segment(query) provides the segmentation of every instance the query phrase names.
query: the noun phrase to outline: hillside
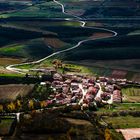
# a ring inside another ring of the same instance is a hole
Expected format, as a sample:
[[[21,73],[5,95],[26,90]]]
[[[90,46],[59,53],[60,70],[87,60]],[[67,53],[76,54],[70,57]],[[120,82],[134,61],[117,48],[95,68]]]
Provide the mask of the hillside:
[[[91,0],[85,1],[87,0],[82,1],[76,0],[77,1],[73,0],[64,1],[66,0],[61,0],[64,4],[65,2],[67,12],[72,13],[78,15],[87,19],[96,18],[139,18],[140,14],[139,5],[140,7],[140,2],[135,0],[117,0],[108,0],[102,1],[104,0],[96,1]]]
[[[94,140],[98,139],[100,140],[104,140],[108,138],[115,140],[124,140],[124,139],[121,133],[117,133],[114,129],[109,129],[103,125],[101,125],[97,119],[97,117],[93,115],[89,116],[85,113],[79,112],[69,112],[65,113],[60,111],[60,109],[57,113],[57,108],[55,111],[55,109],[51,111],[37,112],[27,114],[23,114],[21,118],[22,121],[20,122],[15,130],[15,136],[5,138],[5,140],[10,140],[13,138],[17,140],[21,139],[24,140],[28,139],[32,140],[39,140],[37,139],[46,140],[57,140],[55,139],[64,140]]]

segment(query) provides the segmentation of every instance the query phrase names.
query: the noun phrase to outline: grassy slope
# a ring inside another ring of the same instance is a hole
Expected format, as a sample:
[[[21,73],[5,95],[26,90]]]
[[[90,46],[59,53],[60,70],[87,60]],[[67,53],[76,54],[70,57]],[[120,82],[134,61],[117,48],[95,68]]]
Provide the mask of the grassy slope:
[[[139,10],[135,10],[136,8],[139,4],[139,2],[133,1],[129,2],[123,1],[119,1],[119,3],[116,1],[84,1],[70,0],[64,1],[66,0],[59,0],[63,3],[65,3],[66,7],[66,11],[69,12],[73,12],[71,13],[75,14],[79,13],[82,9],[81,15],[82,17],[87,18],[96,18],[94,17],[101,18],[99,17],[103,18],[105,17],[110,18],[114,18],[118,17],[120,18],[124,18],[129,17],[127,18],[139,17]],[[84,8],[84,12],[83,10]],[[129,8],[130,7],[132,8]]]
[[[1,48],[0,49],[0,55],[10,57],[19,57],[29,59],[39,59],[48,55],[52,53],[52,50],[46,46],[43,40],[44,39],[35,39],[33,40],[32,40],[28,42],[21,44],[10,46],[5,47]]]
[[[78,61],[84,59],[100,59],[105,60],[105,59],[109,60],[116,59],[124,59],[139,58],[140,51],[139,44],[139,36],[127,36],[123,37],[118,37],[113,39],[109,39],[97,41],[93,41],[87,42],[82,45],[74,50],[74,53],[73,50],[66,53],[65,54],[66,57],[63,59],[68,60],[76,60]],[[126,51],[127,49],[127,53]]]
[[[42,2],[44,3],[34,5],[26,8],[17,12],[10,13],[8,14],[4,14],[0,16],[5,18],[14,17],[22,17],[20,18],[27,17],[32,17],[37,18],[35,17],[44,18],[59,18],[57,17],[61,18],[59,17],[65,18],[63,17],[68,17],[70,16],[65,16],[65,15],[61,13],[61,9],[58,5],[53,2]]]
[[[50,54],[51,52],[49,48],[45,47],[45,44],[46,46],[48,45],[53,46],[53,44],[57,44],[57,43],[64,42],[64,45],[62,44],[58,44],[59,47],[56,46],[56,50],[59,50],[74,46],[75,45],[80,41],[87,38],[88,37],[92,36],[93,33],[99,33],[102,31],[98,30],[93,29],[91,32],[91,29],[84,29],[80,27],[76,27],[77,25],[77,23],[71,23],[72,25],[76,25],[75,27],[67,26],[62,26],[66,24],[66,25],[68,25],[64,22],[61,27],[59,22],[56,23],[56,27],[54,22],[52,26],[51,23],[53,22],[50,23],[46,21],[46,26],[44,23],[40,22],[39,23],[36,21],[33,25],[32,29],[33,28],[38,30],[40,29],[43,31],[51,32],[51,34],[56,34],[54,37],[49,34],[50,35],[43,35],[44,38],[52,38],[52,40],[50,40],[50,43],[46,42],[46,45],[42,40],[37,39],[26,43],[22,43],[19,45],[13,45],[2,48],[0,48],[0,55],[7,56],[14,56],[18,57],[29,58],[38,59],[46,56]],[[20,39],[27,38],[36,37],[40,35],[41,37],[41,33],[35,32],[36,34],[32,34],[35,33],[31,31],[29,31],[30,34],[27,34],[28,32],[23,30],[26,27],[26,31],[29,26],[29,30],[33,22],[29,21],[25,21],[14,23],[14,26],[18,25],[22,26],[22,30],[19,29],[14,29],[14,30],[18,37],[17,40]],[[13,39],[12,35],[12,29],[9,26],[8,29],[5,27],[3,28],[9,30],[10,28],[11,32],[6,33],[6,31],[4,34],[10,38],[11,40]],[[25,37],[22,38],[19,31],[24,31]],[[58,42],[58,38],[61,41],[59,42]],[[37,23],[38,25],[38,27],[36,27],[36,25]],[[3,32],[1,33],[2,34],[4,33]],[[62,49],[61,46],[61,45],[62,45]],[[48,52],[49,50],[49,54]]]

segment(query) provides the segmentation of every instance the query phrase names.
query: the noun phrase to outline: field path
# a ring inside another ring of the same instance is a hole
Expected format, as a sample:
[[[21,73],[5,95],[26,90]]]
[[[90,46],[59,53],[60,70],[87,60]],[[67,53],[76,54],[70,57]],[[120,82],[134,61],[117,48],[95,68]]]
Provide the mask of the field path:
[[[139,138],[140,140],[140,128],[131,128],[127,129],[117,129],[118,133],[119,132],[121,131],[125,139],[126,140],[131,140],[133,138]]]
[[[15,64],[7,66],[6,69],[11,71],[23,74],[27,73],[28,72],[27,68],[26,70],[18,69],[20,68],[15,68],[16,66],[20,66],[30,64],[28,65],[33,64],[38,64],[47,59],[58,54],[60,54],[64,52],[67,52],[74,49],[78,47],[83,43],[91,40],[97,40],[102,39],[115,37],[117,36],[117,32],[115,32],[115,31],[104,28],[90,27],[86,26],[86,21],[83,21],[83,19],[77,16],[70,14],[66,12],[65,13],[65,8],[63,4],[60,2],[56,0],[53,0],[53,2],[59,5],[60,7],[61,5],[62,12],[63,14],[70,15],[74,17],[74,19],[67,18],[63,20],[70,22],[68,21],[73,21],[73,20],[77,21],[81,23],[80,26],[83,28],[92,29],[96,29],[101,31],[105,31],[113,34],[111,35],[113,36],[105,37],[107,36],[93,39],[92,38],[79,41],[76,45],[70,48],[53,53],[50,55],[41,59],[36,61],[23,63],[19,64]]]

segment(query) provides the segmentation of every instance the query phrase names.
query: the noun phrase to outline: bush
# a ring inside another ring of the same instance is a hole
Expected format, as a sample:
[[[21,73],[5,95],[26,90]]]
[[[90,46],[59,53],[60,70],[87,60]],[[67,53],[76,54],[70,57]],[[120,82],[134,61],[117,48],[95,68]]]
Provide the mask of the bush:
[[[121,116],[127,116],[129,114],[128,111],[120,111],[119,114]]]

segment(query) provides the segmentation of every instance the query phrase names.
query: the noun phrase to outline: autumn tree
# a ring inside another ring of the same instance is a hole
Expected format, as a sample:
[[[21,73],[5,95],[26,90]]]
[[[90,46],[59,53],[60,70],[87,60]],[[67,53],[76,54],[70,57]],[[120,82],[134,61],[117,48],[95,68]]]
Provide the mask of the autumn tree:
[[[112,140],[111,132],[110,131],[107,127],[105,130],[105,140]]]
[[[32,109],[30,110],[34,109],[34,101],[33,100],[29,100],[28,105],[29,109]]]
[[[20,100],[17,100],[16,103],[16,109],[20,110],[22,108],[22,104]]]
[[[8,111],[10,111],[11,112],[16,110],[16,107],[14,103],[12,102],[8,104],[7,107]]]
[[[1,106],[0,104],[0,112],[3,112],[3,108],[4,109],[2,104]]]
[[[55,67],[56,68],[61,68],[62,66],[62,61],[57,59],[54,59],[52,62],[52,63]]]

